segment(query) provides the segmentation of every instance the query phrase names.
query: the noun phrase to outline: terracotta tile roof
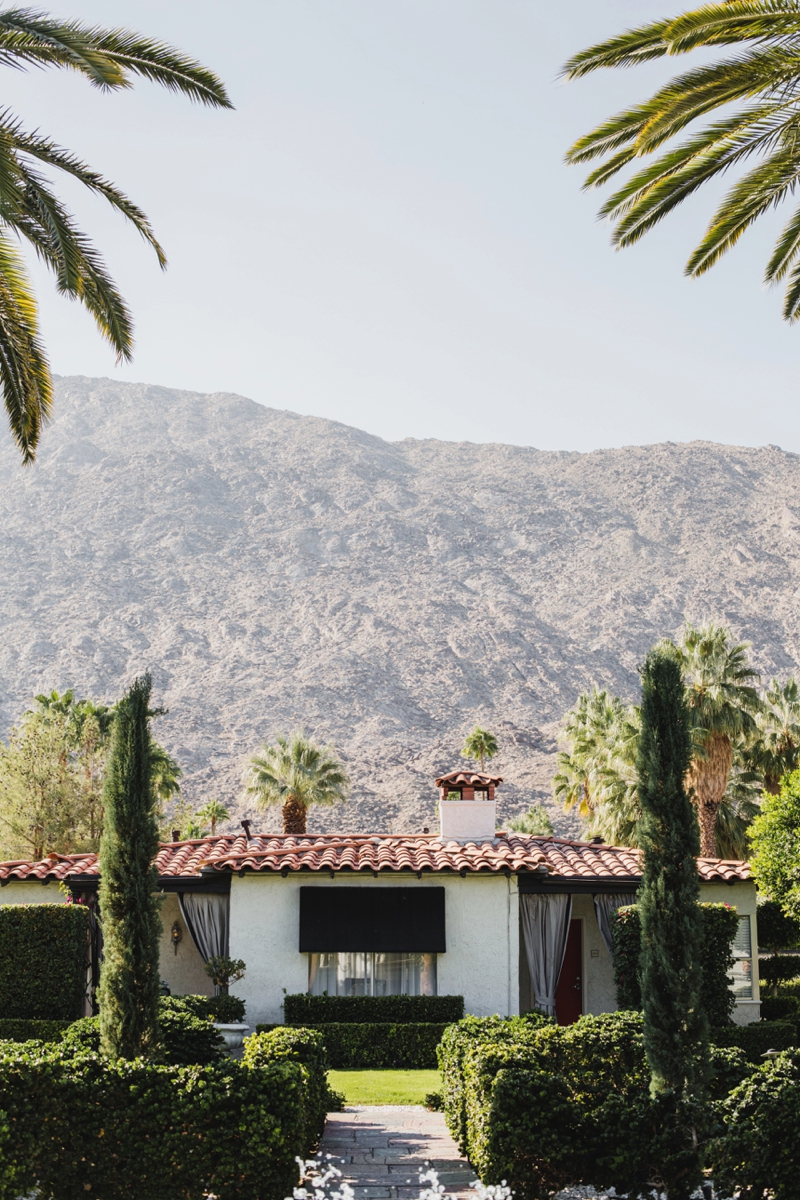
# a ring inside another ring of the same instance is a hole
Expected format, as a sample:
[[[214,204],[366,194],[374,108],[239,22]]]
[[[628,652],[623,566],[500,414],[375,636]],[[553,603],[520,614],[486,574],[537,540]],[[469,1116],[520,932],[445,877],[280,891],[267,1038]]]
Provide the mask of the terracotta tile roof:
[[[469,787],[486,788],[490,786],[496,786],[503,782],[503,777],[461,770],[456,770],[434,780],[436,787],[448,786],[453,787],[465,786]]]
[[[256,835],[248,839],[244,833],[162,844],[155,863],[161,878],[196,878],[202,870],[307,871],[376,871],[537,872],[548,871],[554,878],[579,881],[620,879],[629,881],[640,877],[640,855],[638,850],[552,837],[544,838],[510,832],[482,842],[446,842],[436,835]],[[90,854],[62,856],[52,855],[39,862],[20,861],[0,863],[0,883],[15,880],[58,880],[98,877],[97,856]],[[749,863],[703,858],[697,860],[700,877],[706,882],[750,879]]]

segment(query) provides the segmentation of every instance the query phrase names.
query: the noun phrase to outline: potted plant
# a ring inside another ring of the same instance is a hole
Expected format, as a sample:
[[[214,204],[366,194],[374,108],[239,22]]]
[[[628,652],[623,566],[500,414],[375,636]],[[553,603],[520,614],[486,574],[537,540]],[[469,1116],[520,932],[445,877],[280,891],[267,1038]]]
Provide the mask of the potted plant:
[[[205,970],[214,983],[217,994],[227,995],[229,984],[244,978],[247,964],[242,960],[236,960],[224,955],[217,955],[210,958],[205,965]],[[234,1023],[214,1022],[215,1027],[219,1030],[228,1049],[233,1050],[242,1046],[244,1035],[249,1029],[249,1025],[238,1022]]]

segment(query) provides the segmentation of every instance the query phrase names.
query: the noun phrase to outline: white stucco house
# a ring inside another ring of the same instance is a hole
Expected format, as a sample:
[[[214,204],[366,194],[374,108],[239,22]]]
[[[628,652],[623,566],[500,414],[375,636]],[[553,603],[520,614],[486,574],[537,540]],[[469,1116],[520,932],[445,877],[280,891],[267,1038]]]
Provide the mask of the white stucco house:
[[[156,860],[163,900],[162,976],[175,994],[214,991],[202,965],[211,954],[226,953],[247,963],[246,977],[230,989],[246,1000],[248,1023],[281,1021],[285,993],[463,994],[467,1013],[512,1015],[539,1005],[569,1024],[583,1013],[603,1013],[616,1007],[607,917],[614,908],[633,901],[642,876],[638,851],[603,844],[496,831],[495,789],[500,777],[458,771],[439,779],[441,825],[436,835],[262,835],[251,833],[248,821],[241,833],[163,844]],[[747,863],[698,858],[701,900],[727,903],[739,912],[733,985],[736,997],[734,1020],[744,1024],[760,1017],[755,892]],[[60,902],[59,883],[65,881],[74,896],[95,905],[99,878],[96,855],[86,854],[0,864],[0,903]]]

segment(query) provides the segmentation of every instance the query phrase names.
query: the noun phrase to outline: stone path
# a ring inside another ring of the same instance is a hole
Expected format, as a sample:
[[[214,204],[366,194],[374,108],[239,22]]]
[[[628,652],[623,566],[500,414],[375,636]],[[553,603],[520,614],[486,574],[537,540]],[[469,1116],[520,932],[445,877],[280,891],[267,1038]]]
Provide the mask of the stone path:
[[[322,1154],[330,1154],[346,1180],[354,1189],[356,1200],[416,1200],[420,1192],[419,1173],[428,1166],[435,1168],[448,1196],[464,1198],[473,1195],[469,1185],[476,1177],[469,1165],[462,1157],[446,1128],[443,1114],[428,1111],[418,1106],[354,1106],[341,1113],[329,1113],[320,1149]]]

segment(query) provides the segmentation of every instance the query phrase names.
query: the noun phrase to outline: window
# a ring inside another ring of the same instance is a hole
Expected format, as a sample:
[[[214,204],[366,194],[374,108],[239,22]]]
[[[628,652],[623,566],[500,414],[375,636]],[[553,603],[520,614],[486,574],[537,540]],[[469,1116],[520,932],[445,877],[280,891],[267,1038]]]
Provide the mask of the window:
[[[753,999],[751,932],[750,916],[739,916],[738,929],[732,945],[731,951],[734,961],[732,972],[732,989],[737,999]]]
[[[382,995],[433,995],[437,994],[436,969],[436,954],[427,953],[380,952],[325,952],[309,954],[309,994],[384,996]]]

